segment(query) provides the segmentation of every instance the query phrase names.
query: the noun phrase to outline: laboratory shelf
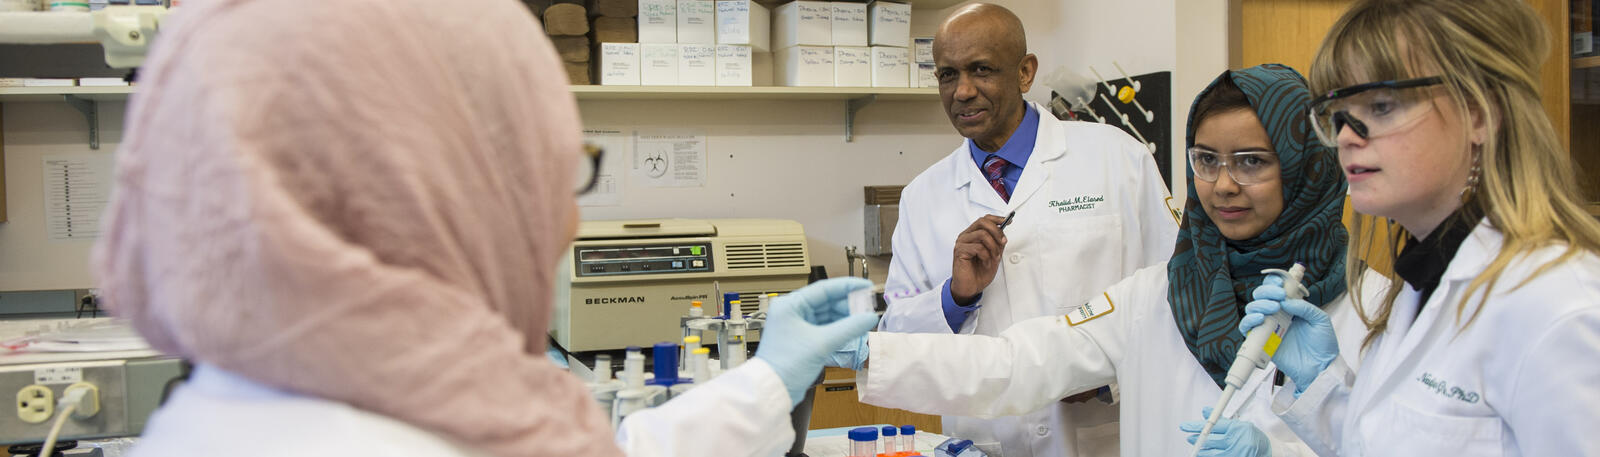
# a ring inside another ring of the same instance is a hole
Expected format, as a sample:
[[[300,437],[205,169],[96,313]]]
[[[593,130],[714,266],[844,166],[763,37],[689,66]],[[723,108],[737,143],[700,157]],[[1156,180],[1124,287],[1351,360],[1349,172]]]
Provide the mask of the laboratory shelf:
[[[939,94],[936,88],[891,88],[783,87],[771,86],[743,87],[651,86],[609,86],[583,85],[569,87],[578,100],[687,100],[710,101],[747,100],[806,100],[841,101],[845,110],[844,138],[846,142],[852,141],[855,116],[858,111],[876,101],[937,101]],[[0,103],[15,102],[66,102],[83,113],[89,126],[91,148],[98,149],[98,130],[96,121],[99,101],[125,101],[136,88],[131,86],[98,87],[62,86],[58,87],[0,87]]]
[[[964,3],[969,0],[913,0],[909,1],[895,0],[890,0],[899,3],[907,3],[912,5],[913,10],[941,10],[946,8]],[[790,2],[792,0],[755,0],[760,4],[768,8],[769,10]]]
[[[1600,56],[1592,56],[1590,57],[1572,58],[1571,67],[1573,69],[1579,69],[1600,67]]]
[[[849,100],[876,96],[876,100],[893,101],[937,100],[938,89],[924,88],[781,87],[777,86],[739,87],[653,86],[607,86],[590,85],[570,87],[579,100],[623,99],[634,100]]]
[[[125,101],[135,88],[131,86],[60,86],[58,87],[0,87],[0,103],[15,102],[62,102],[65,96],[71,95],[77,98],[95,101]]]

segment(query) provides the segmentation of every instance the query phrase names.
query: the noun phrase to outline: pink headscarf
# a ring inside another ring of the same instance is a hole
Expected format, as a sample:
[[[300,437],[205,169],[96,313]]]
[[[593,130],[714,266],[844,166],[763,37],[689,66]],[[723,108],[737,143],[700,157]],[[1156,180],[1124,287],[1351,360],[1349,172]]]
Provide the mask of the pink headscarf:
[[[556,263],[566,247],[576,215],[572,189],[581,138],[577,111],[555,52],[529,13],[514,0],[219,0],[190,2],[168,23],[143,73],[118,156],[115,198],[93,263],[110,306],[160,349],[292,391],[337,401],[398,419],[499,455],[620,455],[606,423],[581,383],[549,362],[543,354]]]

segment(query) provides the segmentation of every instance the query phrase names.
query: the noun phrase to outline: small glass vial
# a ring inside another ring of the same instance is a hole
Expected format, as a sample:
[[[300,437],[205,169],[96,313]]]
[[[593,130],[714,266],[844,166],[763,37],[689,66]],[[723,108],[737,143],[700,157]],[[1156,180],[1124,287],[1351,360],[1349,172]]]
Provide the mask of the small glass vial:
[[[881,432],[883,447],[881,456],[893,456],[897,454],[898,440],[898,429],[894,426],[883,426]]]
[[[901,444],[898,448],[901,453],[905,455],[911,455],[916,453],[915,448],[914,437],[916,433],[916,429],[914,425],[901,425],[899,432]]]
[[[847,435],[851,443],[850,457],[876,457],[877,453],[878,429],[871,427],[861,427],[850,430]]]

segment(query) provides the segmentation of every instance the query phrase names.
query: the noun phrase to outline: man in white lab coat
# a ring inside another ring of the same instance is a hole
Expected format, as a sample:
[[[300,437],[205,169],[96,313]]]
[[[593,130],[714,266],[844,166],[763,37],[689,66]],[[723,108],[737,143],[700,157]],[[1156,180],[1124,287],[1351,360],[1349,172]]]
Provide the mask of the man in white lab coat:
[[[942,103],[954,126],[967,140],[952,153],[917,176],[902,192],[899,221],[893,236],[893,256],[885,292],[891,301],[879,328],[884,331],[997,335],[1012,323],[1073,308],[1139,268],[1170,258],[1177,230],[1169,196],[1147,148],[1116,128],[1101,124],[1057,121],[1042,107],[1023,101],[1039,64],[1028,52],[1021,22],[1012,12],[994,5],[974,4],[953,13],[941,26],[933,44]],[[998,442],[1005,457],[1117,456],[1116,407],[1091,397],[1094,390],[1027,415],[990,420],[945,416],[943,433],[980,442]]]

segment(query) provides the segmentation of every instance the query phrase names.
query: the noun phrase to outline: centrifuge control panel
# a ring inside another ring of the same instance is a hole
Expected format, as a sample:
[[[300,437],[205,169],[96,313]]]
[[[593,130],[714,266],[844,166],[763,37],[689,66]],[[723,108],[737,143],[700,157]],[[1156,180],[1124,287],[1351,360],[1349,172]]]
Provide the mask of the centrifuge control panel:
[[[633,275],[643,275],[714,271],[710,243],[699,242],[695,243],[674,243],[620,246],[583,246],[575,247],[576,272],[578,277]]]

